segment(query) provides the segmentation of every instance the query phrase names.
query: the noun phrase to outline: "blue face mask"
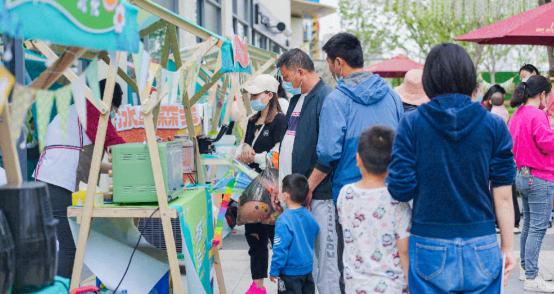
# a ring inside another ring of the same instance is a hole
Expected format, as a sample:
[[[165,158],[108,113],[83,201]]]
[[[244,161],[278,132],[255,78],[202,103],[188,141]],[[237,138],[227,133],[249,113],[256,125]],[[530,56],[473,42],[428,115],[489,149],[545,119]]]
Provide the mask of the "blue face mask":
[[[262,99],[258,99],[251,101],[251,106],[254,111],[258,112],[263,110],[268,106],[259,100],[261,100]]]
[[[301,94],[301,90],[300,87],[296,88],[294,88],[291,82],[283,82],[283,88],[289,93],[294,96],[295,95]]]
[[[342,69],[341,67],[340,74],[336,75],[338,74],[334,74],[333,76],[337,84],[341,84],[344,80],[344,78],[342,76]]]

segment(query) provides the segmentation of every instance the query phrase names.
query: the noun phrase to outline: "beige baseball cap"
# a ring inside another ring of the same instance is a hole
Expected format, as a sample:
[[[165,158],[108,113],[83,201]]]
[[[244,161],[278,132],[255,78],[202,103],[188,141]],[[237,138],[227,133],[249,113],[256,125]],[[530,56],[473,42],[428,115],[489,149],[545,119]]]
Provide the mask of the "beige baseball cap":
[[[245,84],[242,88],[247,92],[251,94],[258,94],[267,91],[269,91],[277,94],[279,83],[272,75],[266,74],[262,74],[257,76],[253,79]]]

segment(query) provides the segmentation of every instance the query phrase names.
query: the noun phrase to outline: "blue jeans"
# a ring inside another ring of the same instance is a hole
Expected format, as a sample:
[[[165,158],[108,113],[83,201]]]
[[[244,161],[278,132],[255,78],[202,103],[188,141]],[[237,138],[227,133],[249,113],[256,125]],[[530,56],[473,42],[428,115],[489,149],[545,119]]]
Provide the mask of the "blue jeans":
[[[423,293],[427,294],[440,293],[499,293],[501,288],[502,256],[498,243],[496,235],[490,235],[472,238],[439,239],[423,237],[412,235],[409,241],[409,256],[410,260],[409,277],[409,285],[410,293]]]
[[[552,210],[552,197],[554,194],[554,182],[543,180],[535,177],[530,174],[528,170],[522,170],[518,172],[516,179],[516,187],[522,198],[523,208],[523,227],[521,235],[520,253],[521,261],[521,265],[525,270],[526,279],[534,279],[539,273],[538,262],[540,250],[545,233],[548,227]]]

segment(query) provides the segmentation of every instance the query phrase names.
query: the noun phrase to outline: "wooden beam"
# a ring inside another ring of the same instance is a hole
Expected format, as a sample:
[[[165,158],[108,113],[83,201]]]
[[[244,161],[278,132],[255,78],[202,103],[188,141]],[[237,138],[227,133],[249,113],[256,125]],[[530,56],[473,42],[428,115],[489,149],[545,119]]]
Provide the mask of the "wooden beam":
[[[167,69],[168,59],[169,61],[170,40],[169,29],[170,25],[168,24],[165,29],[165,33],[164,42],[161,51],[160,64],[162,68]]]
[[[153,33],[158,30],[163,28],[167,23],[167,22],[161,19],[153,23],[147,27],[143,29],[139,32],[141,38]]]
[[[213,35],[207,31],[202,29],[202,28],[187,21],[163,7],[151,1],[147,0],[129,0],[129,3],[134,5],[158,17],[159,17],[167,22],[177,26],[182,29],[189,32],[198,37],[202,39],[207,39]]]
[[[150,216],[153,218],[160,218],[161,214],[159,210],[157,212],[155,208],[126,207],[95,207],[93,211],[92,217],[99,218],[149,218]],[[75,217],[79,219],[83,214],[83,207],[68,207],[67,212],[67,217]],[[170,214],[168,215],[172,218],[178,218],[177,211],[174,209],[170,209]]]
[[[85,204],[83,210],[76,251],[71,282],[71,291],[79,287],[89,233],[92,220],[94,197],[96,190],[104,148],[108,123],[110,118],[109,113],[102,113],[99,118],[98,125],[88,181]],[[111,105],[115,86],[115,82],[119,61],[123,58],[124,53],[118,52],[114,61],[110,63],[103,96],[103,100],[106,104]]]
[[[169,46],[173,54],[173,59],[176,65],[176,69],[180,69],[183,63],[182,62],[181,56],[178,39],[177,38],[177,30],[176,26],[172,25],[168,25],[168,31],[165,33],[169,35]]]
[[[172,225],[170,217],[170,209],[168,205],[168,200],[162,173],[160,156],[157,141],[156,143],[155,124],[152,112],[144,115],[144,125],[149,153],[153,172],[158,203],[160,210],[165,243],[169,263],[170,273],[173,283],[174,293],[185,293],[185,290],[180,273],[175,242],[173,234]],[[146,97],[143,91],[139,97]]]
[[[210,132],[214,132],[217,131],[217,128],[219,124],[221,114],[224,101],[226,94],[228,90],[230,79],[228,75],[226,75],[220,91],[219,92],[216,96],[216,106],[214,114],[212,118],[211,127],[212,125]]]
[[[51,87],[59,78],[64,72],[67,69],[72,65],[75,60],[77,60],[80,56],[86,52],[86,49],[81,48],[77,47],[69,47],[55,63],[47,69],[36,79],[31,83],[31,87],[41,89],[47,89]]]
[[[89,50],[82,54],[80,58],[90,60],[97,58],[97,56],[101,53],[98,51]],[[60,55],[64,53],[66,47],[60,45],[52,44],[48,46],[57,54],[55,55]],[[24,42],[24,45],[27,49],[41,53],[34,45],[35,41],[34,41],[29,40]]]
[[[182,102],[184,107],[186,123],[187,123],[188,135],[190,139],[194,142],[195,146],[195,161],[197,176],[197,182],[202,185],[206,183],[206,180],[204,170],[201,161],[198,142],[195,131],[192,113],[192,105],[193,105],[188,97],[187,91],[183,91]]]
[[[44,55],[50,62],[54,62],[59,59],[56,53],[45,43],[41,41],[31,41],[34,47]],[[85,86],[84,91],[84,95],[88,101],[98,109],[102,113],[107,112],[106,106],[98,100],[93,98],[93,93],[91,89],[87,86]],[[79,78],[76,73],[69,69],[63,70],[63,74],[71,83]]]
[[[10,115],[7,102],[3,107],[4,109],[0,115],[0,149],[2,152],[3,156],[2,156],[7,178],[7,184],[18,185],[22,183],[22,178],[21,171],[18,154],[15,146],[12,142],[11,133],[9,125],[10,121]]]
[[[257,76],[261,74],[263,74],[273,66],[275,65],[276,59],[277,58],[273,57],[268,60],[255,71],[244,83],[245,84],[251,81]]]
[[[223,74],[221,70],[219,70],[212,76],[210,80],[205,83],[199,91],[195,93],[193,97],[190,100],[190,104],[193,105],[197,103],[200,99],[213,85],[217,83],[222,76]]]

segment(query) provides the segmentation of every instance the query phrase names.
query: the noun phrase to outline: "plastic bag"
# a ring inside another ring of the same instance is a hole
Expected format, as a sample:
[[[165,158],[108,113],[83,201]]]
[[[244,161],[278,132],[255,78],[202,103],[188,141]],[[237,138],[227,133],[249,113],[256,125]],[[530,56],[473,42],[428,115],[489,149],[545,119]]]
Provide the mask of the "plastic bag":
[[[255,223],[274,224],[279,212],[274,202],[278,193],[279,188],[278,181],[278,171],[271,167],[269,167],[251,182],[239,198],[238,217],[237,224]]]

